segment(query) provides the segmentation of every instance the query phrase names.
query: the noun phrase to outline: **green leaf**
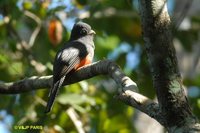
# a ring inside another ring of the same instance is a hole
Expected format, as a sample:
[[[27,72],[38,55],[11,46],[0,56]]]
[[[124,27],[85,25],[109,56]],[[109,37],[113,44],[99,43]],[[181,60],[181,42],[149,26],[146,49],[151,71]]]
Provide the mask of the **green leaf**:
[[[23,4],[23,8],[27,10],[31,9],[33,7],[33,3],[29,1],[25,1]]]
[[[0,55],[0,64],[3,64],[8,63],[8,59],[7,55],[3,54],[5,55],[1,54]]]
[[[127,129],[129,125],[127,124],[126,119],[125,120],[123,115],[119,115],[117,116],[116,116],[110,119],[107,119],[104,124],[104,127],[103,127],[106,132],[111,132],[109,133],[117,132],[121,132],[119,131],[123,132],[126,131],[128,133],[128,131],[124,129]],[[113,126],[113,125],[117,125],[118,126]]]
[[[8,72],[12,75],[21,75],[23,72],[23,66],[22,62],[15,62],[13,63],[12,63],[8,69]]]
[[[64,104],[69,104],[73,105],[77,104],[79,105],[84,103],[88,103],[92,105],[96,104],[95,103],[95,100],[94,99],[87,96],[88,95],[73,94],[62,94],[60,95],[59,95],[57,99],[59,103]]]
[[[78,105],[74,105],[76,104],[72,105],[74,108],[75,109],[80,112],[82,113],[86,113],[88,111],[86,109]]]
[[[200,110],[200,99],[197,100],[197,105]]]
[[[116,36],[109,36],[105,38],[101,37],[97,37],[96,40],[98,44],[99,45],[104,48],[110,50],[114,50],[112,49],[116,48],[120,41],[118,37]]]

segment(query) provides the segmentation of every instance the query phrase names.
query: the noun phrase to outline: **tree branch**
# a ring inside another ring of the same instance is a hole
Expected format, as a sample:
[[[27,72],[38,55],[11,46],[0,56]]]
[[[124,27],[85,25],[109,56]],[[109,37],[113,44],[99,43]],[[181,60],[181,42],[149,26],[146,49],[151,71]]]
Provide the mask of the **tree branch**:
[[[165,125],[165,121],[166,122],[161,113],[159,108],[158,104],[154,102],[146,97],[140,94],[133,91],[127,90],[126,91],[117,95],[116,98],[120,100],[126,104],[134,107],[143,112],[149,116],[153,118],[159,122],[160,124]]]
[[[52,76],[43,76],[39,77],[37,76],[33,76],[29,78],[26,78],[22,80],[15,82],[5,83],[1,82],[0,85],[0,94],[15,94],[27,92],[34,90],[47,88],[47,87],[49,88],[51,86]]]
[[[107,60],[103,60],[94,63],[90,65],[85,66],[81,68],[77,71],[73,73],[70,73],[70,76],[66,76],[65,80],[63,85],[67,85],[72,84],[78,82],[82,80],[88,79],[101,74],[110,76],[117,84],[123,90],[120,90],[118,96],[117,94],[116,98],[122,101],[126,104],[136,108],[141,111],[154,118],[161,123],[163,123],[162,116],[159,112],[158,104],[154,102],[148,98],[134,91],[138,90],[137,89],[137,86],[135,82],[134,82],[122,72],[118,65],[117,66],[114,62]],[[13,94],[22,93],[39,89],[50,88],[51,86],[52,81],[52,77],[51,75],[49,76],[45,76],[39,77],[35,76],[21,80],[16,82],[8,83],[0,83],[0,93],[3,94]]]

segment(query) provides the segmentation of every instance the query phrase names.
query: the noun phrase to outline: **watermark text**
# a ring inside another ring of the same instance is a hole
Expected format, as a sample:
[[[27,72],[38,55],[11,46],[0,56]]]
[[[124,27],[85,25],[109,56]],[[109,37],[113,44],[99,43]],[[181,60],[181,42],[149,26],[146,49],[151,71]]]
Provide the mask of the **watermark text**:
[[[41,125],[15,125],[14,128],[16,130],[42,130],[43,128],[43,126]]]

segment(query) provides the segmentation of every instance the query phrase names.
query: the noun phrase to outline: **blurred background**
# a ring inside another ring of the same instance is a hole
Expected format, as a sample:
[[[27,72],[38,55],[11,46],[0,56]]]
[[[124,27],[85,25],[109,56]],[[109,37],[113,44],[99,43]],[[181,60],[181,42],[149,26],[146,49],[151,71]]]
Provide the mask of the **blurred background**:
[[[96,31],[95,44],[96,45],[94,62],[106,58],[115,61],[128,76],[137,83],[140,93],[152,99],[156,99],[147,58],[142,37],[141,26],[137,0],[8,0],[0,0],[0,82],[12,82],[36,75],[41,76],[52,74],[52,65],[56,53],[69,38],[71,30],[75,22],[80,20],[88,23]],[[113,80],[105,76],[98,76],[91,79],[67,86],[61,89],[56,101],[53,109],[49,115],[45,115],[44,111],[48,95],[48,89],[42,88],[39,90],[21,94],[11,95],[4,95],[0,94],[0,133],[29,133],[31,130],[15,130],[13,126],[20,125],[40,125],[44,128],[35,132],[48,133],[74,133],[78,132],[83,133],[153,133],[161,133],[166,131],[155,121],[149,117],[133,108],[128,106],[113,98],[118,87]],[[200,0],[168,0],[168,9],[173,24],[172,28],[174,45],[176,49],[180,70],[189,100],[189,102],[196,116],[200,117],[200,19]]]

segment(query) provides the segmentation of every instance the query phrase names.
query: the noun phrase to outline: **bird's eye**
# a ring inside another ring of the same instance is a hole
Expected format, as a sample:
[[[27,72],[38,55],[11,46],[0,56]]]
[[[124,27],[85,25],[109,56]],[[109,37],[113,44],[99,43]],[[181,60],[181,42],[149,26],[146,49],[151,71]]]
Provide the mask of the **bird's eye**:
[[[87,34],[87,32],[84,28],[82,31],[81,29],[81,34],[83,34],[83,35]]]

